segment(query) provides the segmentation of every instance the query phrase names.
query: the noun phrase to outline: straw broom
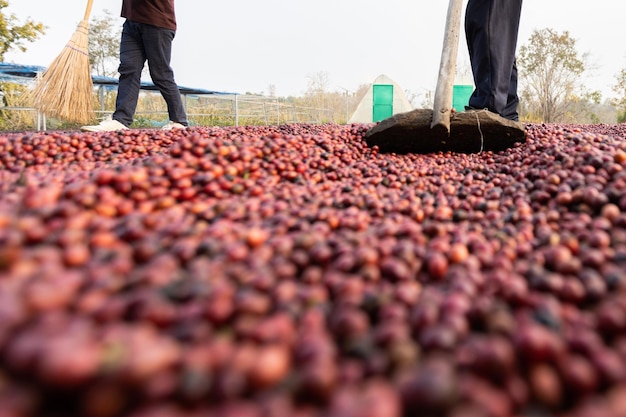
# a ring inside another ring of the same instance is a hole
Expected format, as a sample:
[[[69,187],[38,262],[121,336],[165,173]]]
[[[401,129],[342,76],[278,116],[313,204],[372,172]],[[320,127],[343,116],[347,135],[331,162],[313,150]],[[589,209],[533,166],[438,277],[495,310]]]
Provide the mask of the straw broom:
[[[88,42],[89,16],[91,12],[93,0],[88,0],[88,2],[83,20],[79,24],[77,30],[61,52],[47,69],[37,77],[35,87],[30,94],[31,103],[36,109],[49,116],[57,117],[63,120],[85,124],[95,119],[95,114],[93,108],[93,85],[90,68],[88,49]]]

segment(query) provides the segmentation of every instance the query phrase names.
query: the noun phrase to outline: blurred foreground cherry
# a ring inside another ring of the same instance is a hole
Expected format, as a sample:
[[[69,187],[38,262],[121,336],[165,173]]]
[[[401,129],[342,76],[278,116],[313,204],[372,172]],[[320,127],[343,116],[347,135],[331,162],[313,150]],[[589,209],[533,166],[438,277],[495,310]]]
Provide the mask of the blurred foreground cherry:
[[[284,417],[399,417],[622,416],[625,410],[626,372],[626,133],[625,125],[526,125],[527,141],[504,152],[408,154],[382,153],[362,140],[371,125],[293,124],[279,126],[199,127],[167,132],[147,129],[95,134],[48,132],[0,134],[0,414],[15,417],[124,417],[129,416]]]

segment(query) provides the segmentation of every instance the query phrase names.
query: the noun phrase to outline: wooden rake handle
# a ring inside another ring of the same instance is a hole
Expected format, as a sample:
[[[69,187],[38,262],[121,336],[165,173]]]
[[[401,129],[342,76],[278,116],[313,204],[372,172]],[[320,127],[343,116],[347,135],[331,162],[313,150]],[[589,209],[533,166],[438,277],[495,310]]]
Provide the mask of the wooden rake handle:
[[[458,51],[459,35],[460,35],[462,7],[463,0],[450,0],[448,10],[444,38],[442,53],[436,89],[434,99],[433,117],[431,125],[431,129],[439,130],[449,137],[450,129],[450,119],[452,107],[452,99],[453,87],[456,71],[456,62]]]

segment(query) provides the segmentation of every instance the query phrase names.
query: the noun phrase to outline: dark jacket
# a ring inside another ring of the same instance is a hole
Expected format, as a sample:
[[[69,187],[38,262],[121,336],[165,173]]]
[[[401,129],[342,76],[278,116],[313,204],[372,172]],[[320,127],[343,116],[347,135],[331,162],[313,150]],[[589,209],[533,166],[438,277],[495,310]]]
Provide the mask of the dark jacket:
[[[147,24],[175,31],[177,27],[176,22],[174,0],[123,0],[121,16],[127,19],[135,22]]]

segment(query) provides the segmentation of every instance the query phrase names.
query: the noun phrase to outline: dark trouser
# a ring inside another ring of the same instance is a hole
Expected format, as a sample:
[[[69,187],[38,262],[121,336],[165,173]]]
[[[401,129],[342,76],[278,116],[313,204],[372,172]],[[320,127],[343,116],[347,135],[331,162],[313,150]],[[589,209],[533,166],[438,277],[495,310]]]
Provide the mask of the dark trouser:
[[[465,22],[465,29],[471,64],[476,88],[469,100],[469,107],[479,109],[487,109],[511,120],[519,120],[517,109],[519,102],[517,91],[517,70],[515,57],[522,4],[522,0],[469,0],[466,11]]]
[[[112,118],[127,126],[132,124],[137,105],[140,89],[141,75],[144,65],[147,60],[152,81],[158,89],[166,102],[170,120],[184,125],[188,125],[186,114],[178,87],[174,79],[174,73],[170,66],[171,54],[171,46],[175,35],[175,31],[127,20],[124,24],[121,39],[120,49],[119,84],[115,111]]]

